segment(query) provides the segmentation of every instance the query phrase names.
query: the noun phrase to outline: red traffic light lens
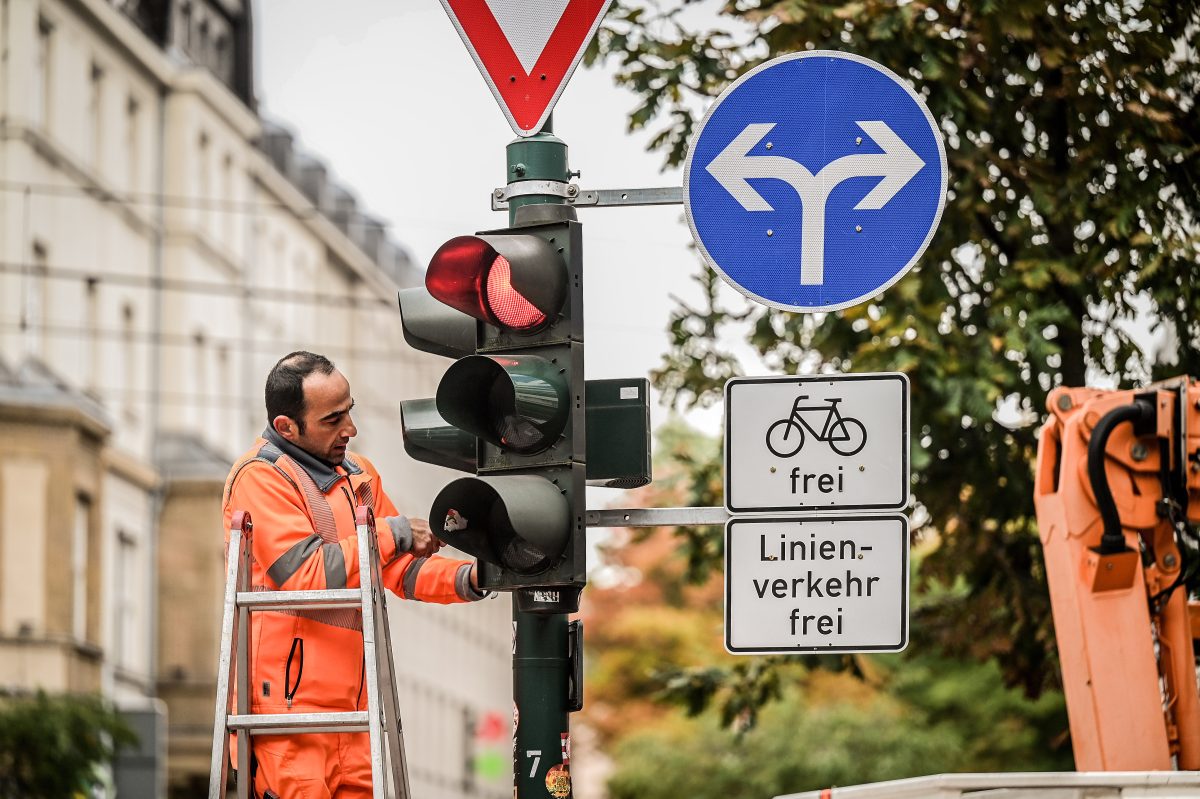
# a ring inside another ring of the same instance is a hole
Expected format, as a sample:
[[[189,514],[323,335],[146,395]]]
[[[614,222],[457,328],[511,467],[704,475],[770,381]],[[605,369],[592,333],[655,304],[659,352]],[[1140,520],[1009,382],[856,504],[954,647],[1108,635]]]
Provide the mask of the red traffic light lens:
[[[459,236],[448,241],[434,254],[426,274],[426,285],[431,295],[442,303],[494,326],[518,332],[531,333],[544,328],[562,309],[566,293],[566,271],[560,254],[548,241],[529,234]]]
[[[487,307],[503,327],[519,330],[530,330],[541,326],[546,320],[546,315],[527,300],[512,284],[512,269],[508,259],[498,254],[487,271],[485,299]]]

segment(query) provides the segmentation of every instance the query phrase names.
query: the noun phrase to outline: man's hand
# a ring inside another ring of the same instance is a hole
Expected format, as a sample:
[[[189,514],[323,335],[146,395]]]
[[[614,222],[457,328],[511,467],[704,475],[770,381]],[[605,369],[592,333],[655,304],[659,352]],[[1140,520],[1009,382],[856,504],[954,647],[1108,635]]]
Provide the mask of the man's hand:
[[[412,530],[412,545],[410,552],[416,557],[428,557],[437,553],[446,544],[433,535],[428,521],[424,519],[410,518],[409,522]]]

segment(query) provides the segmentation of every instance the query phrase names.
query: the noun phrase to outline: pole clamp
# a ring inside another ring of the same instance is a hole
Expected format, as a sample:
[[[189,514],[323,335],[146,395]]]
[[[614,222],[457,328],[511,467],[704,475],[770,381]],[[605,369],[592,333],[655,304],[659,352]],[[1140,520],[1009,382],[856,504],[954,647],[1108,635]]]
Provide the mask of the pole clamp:
[[[547,180],[527,180],[515,182],[504,187],[494,189],[491,195],[491,207],[493,211],[506,210],[511,199],[519,197],[535,195],[540,196],[553,196],[567,199],[576,197],[579,192],[578,186],[561,181]]]

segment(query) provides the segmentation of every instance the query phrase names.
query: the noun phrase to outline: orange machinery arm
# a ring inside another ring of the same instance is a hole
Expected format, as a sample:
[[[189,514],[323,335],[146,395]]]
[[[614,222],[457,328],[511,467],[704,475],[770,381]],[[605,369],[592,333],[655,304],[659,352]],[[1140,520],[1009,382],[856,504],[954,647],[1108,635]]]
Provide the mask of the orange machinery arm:
[[[1051,416],[1039,437],[1035,497],[1039,532],[1044,552],[1076,766],[1079,771],[1200,769],[1200,713],[1188,585],[1200,569],[1195,532],[1189,523],[1200,520],[1200,384],[1181,377],[1143,390],[1109,391],[1058,387],[1047,398]]]

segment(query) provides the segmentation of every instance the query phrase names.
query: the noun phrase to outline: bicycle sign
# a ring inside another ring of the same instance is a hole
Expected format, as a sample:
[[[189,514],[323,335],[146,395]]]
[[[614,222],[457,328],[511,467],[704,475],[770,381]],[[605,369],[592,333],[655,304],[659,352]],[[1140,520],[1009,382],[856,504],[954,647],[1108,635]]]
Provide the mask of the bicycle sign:
[[[833,375],[738,378],[728,381],[725,388],[725,506],[731,514],[823,509],[894,510],[905,508],[909,498],[909,381],[903,373],[837,374]]]
[[[862,422],[852,417],[843,417],[838,410],[838,404],[844,400],[840,397],[826,398],[827,406],[801,406],[802,401],[809,399],[809,395],[801,395],[795,400],[789,416],[773,423],[766,431],[766,446],[775,455],[782,458],[790,458],[803,448],[805,440],[805,430],[819,441],[826,442],[834,452],[845,457],[856,455],[867,444],[867,432]],[[803,413],[814,411],[826,413],[819,433],[809,422]]]

